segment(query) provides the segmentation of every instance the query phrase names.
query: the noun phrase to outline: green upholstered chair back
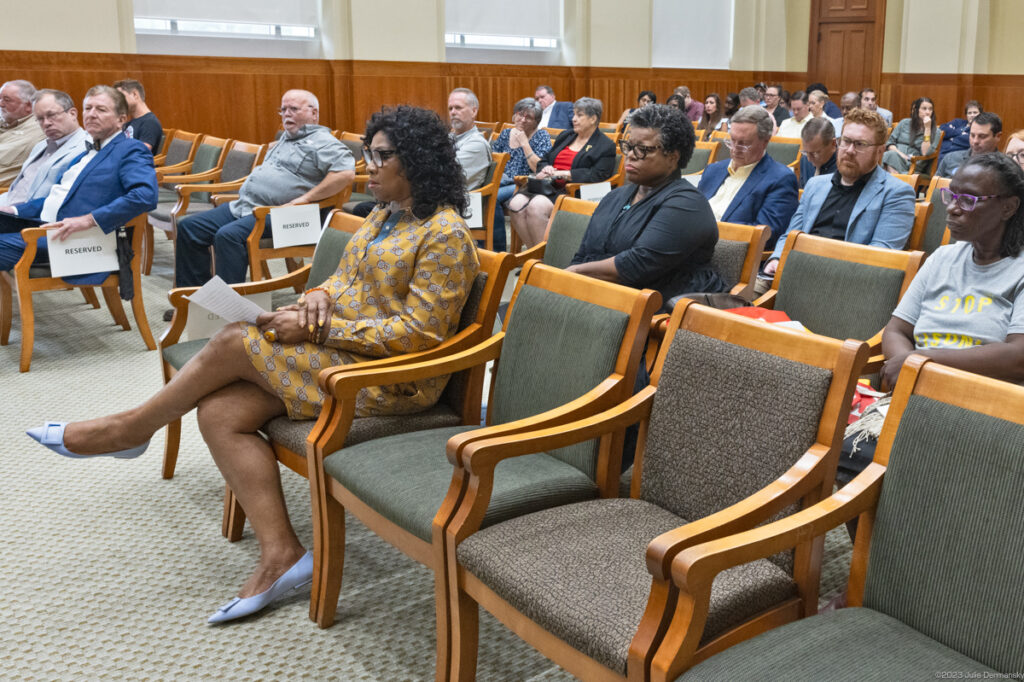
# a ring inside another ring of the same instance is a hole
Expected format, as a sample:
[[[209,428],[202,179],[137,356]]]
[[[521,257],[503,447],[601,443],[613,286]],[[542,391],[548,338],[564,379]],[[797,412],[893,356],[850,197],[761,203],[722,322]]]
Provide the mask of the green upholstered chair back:
[[[246,176],[251,173],[256,159],[257,154],[235,149],[230,149],[227,154],[221,172],[221,182],[230,182],[238,180]]]
[[[711,265],[722,278],[730,289],[740,282],[743,275],[743,267],[749,244],[745,242],[719,239],[715,247],[711,260]]]
[[[193,141],[174,138],[169,143],[167,152],[165,158],[164,164],[170,166],[186,161],[194,143]]]
[[[769,141],[767,148],[767,154],[776,161],[784,165],[788,166],[798,159],[800,151],[800,145],[797,143],[791,143],[775,142]]]
[[[879,331],[887,324],[898,302],[904,274],[902,269],[885,268],[794,251],[789,254],[782,272],[775,307],[813,332],[834,338],[866,340]]]
[[[348,243],[353,235],[349,232],[328,228],[323,231],[313,255],[309,275],[307,279],[307,289],[321,284],[337,271]]]
[[[475,321],[484,302],[483,296],[489,276],[487,272],[479,271],[470,290],[460,316],[457,331],[461,332]],[[469,386],[470,373],[466,371],[452,374],[439,401],[441,403],[445,403],[456,409],[461,407]],[[489,323],[493,325],[493,318]]]
[[[700,148],[695,148],[689,162],[681,171],[681,175],[693,174],[701,172],[708,164],[712,150]]]
[[[557,211],[552,222],[542,261],[547,265],[563,269],[569,266],[573,257],[579,249],[586,229],[592,216],[568,211]]]
[[[1024,426],[914,394],[901,417],[885,476],[872,533],[863,605],[892,616],[929,637],[985,665],[1004,672],[1024,671],[1024,653],[1018,619],[1024,608],[1024,506],[1020,503],[1024,482]]]
[[[485,186],[489,184],[493,181],[496,168],[498,164],[492,159],[486,171],[482,186]]]
[[[489,406],[491,423],[505,423],[543,412],[575,399],[592,389],[613,372],[629,316],[621,312],[524,284],[511,308]],[[594,479],[596,472],[597,441],[593,441],[548,453],[570,464]]]
[[[200,144],[194,156],[192,168],[189,172],[195,174],[207,172],[215,168],[218,160],[222,151],[222,147],[208,144]],[[192,200],[200,202],[209,202],[209,193],[196,193],[192,195]]]
[[[818,426],[832,376],[832,372],[681,329],[676,332],[667,353],[652,410],[644,453],[640,497],[691,521],[700,519],[748,497],[785,473],[816,440]],[[788,570],[788,555],[776,559]]]
[[[361,141],[349,140],[343,139],[339,141],[347,147],[354,157],[355,161],[362,159],[362,150],[363,146]]]
[[[941,245],[947,222],[947,213],[945,205],[942,203],[939,191],[934,191],[931,201],[932,209],[925,227],[925,232],[919,248],[927,254],[930,254]]]

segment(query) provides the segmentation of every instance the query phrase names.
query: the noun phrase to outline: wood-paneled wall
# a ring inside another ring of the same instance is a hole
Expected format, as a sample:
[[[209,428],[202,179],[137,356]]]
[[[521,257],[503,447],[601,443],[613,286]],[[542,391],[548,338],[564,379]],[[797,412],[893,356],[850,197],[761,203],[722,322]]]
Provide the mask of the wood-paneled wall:
[[[696,98],[715,91],[722,95],[758,81],[779,82],[792,91],[805,86],[806,73],[683,69],[525,66],[443,63],[232,58],[150,55],[0,51],[0,82],[22,77],[39,86],[65,90],[79,102],[87,89],[96,83],[109,83],[122,78],[136,78],[146,86],[148,103],[165,126],[255,142],[270,140],[279,128],[278,109],[280,96],[287,88],[305,88],[317,94],[321,103],[321,122],[333,128],[361,131],[368,116],[382,105],[408,103],[444,111],[447,93],[455,87],[470,87],[481,100],[479,120],[509,120],[514,102],[532,94],[539,83],[552,86],[560,100],[569,101],[584,95],[599,98],[605,105],[605,119],[616,120],[623,109],[634,105],[637,92],[651,88],[664,100],[676,85],[687,84]],[[964,101],[974,98],[1001,115],[1008,130],[1024,127],[1024,115],[1017,103],[1024,84],[1024,76],[925,74],[884,74],[877,88],[880,102],[901,118],[908,115],[911,101],[922,94],[934,98],[940,122],[961,114]]]

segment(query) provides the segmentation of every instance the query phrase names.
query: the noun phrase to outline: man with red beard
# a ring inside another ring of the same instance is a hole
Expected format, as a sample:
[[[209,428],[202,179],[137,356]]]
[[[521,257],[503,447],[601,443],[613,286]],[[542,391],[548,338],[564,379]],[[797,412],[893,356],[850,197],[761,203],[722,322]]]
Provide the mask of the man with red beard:
[[[837,139],[837,172],[811,178],[806,184],[802,198],[787,231],[799,230],[824,237],[891,249],[903,249],[910,235],[914,218],[914,191],[909,185],[886,172],[879,164],[884,150],[888,127],[878,113],[855,107],[846,114],[841,138]],[[764,275],[774,275],[785,241],[784,237],[779,239],[771,258],[764,267]]]

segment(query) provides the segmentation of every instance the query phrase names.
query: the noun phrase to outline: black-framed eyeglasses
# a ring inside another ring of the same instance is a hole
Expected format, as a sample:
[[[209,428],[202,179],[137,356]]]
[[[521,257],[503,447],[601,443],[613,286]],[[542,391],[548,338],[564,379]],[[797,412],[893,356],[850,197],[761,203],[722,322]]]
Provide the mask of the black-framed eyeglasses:
[[[371,149],[364,147],[362,151],[363,158],[366,164],[372,164],[377,167],[381,167],[387,160],[397,155],[397,150],[393,149]]]
[[[632,153],[637,160],[642,160],[649,154],[664,148],[661,145],[649,146],[642,145],[625,140],[619,140],[619,149],[624,156],[628,156]]]
[[[1024,165],[1024,150],[1011,153],[1005,153],[1008,157],[1019,165]]]
[[[37,122],[42,123],[47,121],[51,121],[59,119],[62,116],[68,113],[69,109],[65,109],[60,111],[37,115],[36,114],[36,118]]]
[[[855,152],[859,153],[875,147],[879,146],[879,143],[872,143],[860,140],[855,140],[845,137],[840,137],[837,141],[837,146],[841,149],[848,149],[852,148]]]
[[[289,106],[280,108],[278,113],[282,116],[289,114],[293,115],[306,108],[313,108],[312,105],[304,105],[306,106],[299,107]]]
[[[961,210],[967,212],[973,211],[976,207],[978,202],[1001,197],[1004,195],[989,195],[977,196],[964,193],[958,194],[953,192],[947,188],[940,188],[940,197],[944,205],[948,207],[954,204]]]

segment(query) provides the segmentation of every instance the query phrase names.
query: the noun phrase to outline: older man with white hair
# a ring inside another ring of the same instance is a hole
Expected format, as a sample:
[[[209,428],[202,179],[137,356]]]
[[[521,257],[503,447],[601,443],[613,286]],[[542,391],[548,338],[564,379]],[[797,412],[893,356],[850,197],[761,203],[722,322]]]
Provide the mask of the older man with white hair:
[[[246,241],[255,223],[252,211],[255,206],[274,206],[312,203],[335,195],[354,180],[354,160],[350,151],[333,136],[328,128],[318,125],[319,105],[316,96],[306,90],[289,90],[283,95],[279,112],[282,120],[283,134],[270,150],[262,164],[254,169],[240,189],[238,199],[205,212],[190,216],[178,223],[175,272],[177,286],[200,286],[211,278],[210,246],[214,247],[216,258],[216,273],[227,283],[244,283],[248,266]]]
[[[450,93],[447,104],[449,119],[458,161],[462,166],[466,181],[466,187],[471,190],[479,188],[484,182],[487,170],[491,162],[491,149],[489,143],[476,127],[475,122],[479,107],[478,97],[468,88],[457,88]]]
[[[37,89],[27,80],[13,80],[4,83],[0,88],[0,186],[9,185],[18,175],[22,165],[35,145],[44,138],[43,131],[34,119],[32,109],[32,99]]]

